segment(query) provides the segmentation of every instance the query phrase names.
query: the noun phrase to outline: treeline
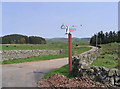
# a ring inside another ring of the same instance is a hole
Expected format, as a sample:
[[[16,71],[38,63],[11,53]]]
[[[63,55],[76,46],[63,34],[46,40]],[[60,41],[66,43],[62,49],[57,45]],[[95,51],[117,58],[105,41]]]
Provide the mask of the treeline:
[[[1,37],[2,39],[2,44],[46,44],[46,40],[44,38],[36,36],[28,36],[30,37],[18,34],[10,34],[12,35],[8,35]]]
[[[95,35],[91,37],[90,42],[91,45],[96,45],[97,42],[98,46],[100,44],[105,44],[115,42],[120,43],[120,31],[116,32],[115,31],[111,31],[109,32],[103,33],[103,31],[98,32],[97,34],[93,34]],[[96,39],[97,39],[97,40],[96,41]]]

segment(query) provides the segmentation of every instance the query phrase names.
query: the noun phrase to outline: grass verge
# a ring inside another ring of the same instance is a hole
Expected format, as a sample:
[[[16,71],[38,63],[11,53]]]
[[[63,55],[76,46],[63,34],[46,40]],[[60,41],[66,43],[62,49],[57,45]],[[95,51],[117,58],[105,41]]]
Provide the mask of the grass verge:
[[[24,58],[11,60],[10,59],[8,60],[3,61],[2,64],[9,64],[18,63],[29,62],[33,61],[46,60],[55,59],[59,58],[63,58],[68,57],[68,51],[67,47],[65,47],[67,48],[63,47],[63,45],[61,46],[65,49],[62,50],[64,50],[64,54],[54,55],[44,55],[36,56],[28,58]],[[76,49],[74,46],[73,51],[73,56],[75,51],[76,53],[77,51],[77,55],[78,54],[82,53],[91,49],[91,47],[79,47],[79,51],[77,47]]]
[[[18,63],[29,62],[33,61],[46,60],[54,59],[67,57],[67,55],[39,55],[41,56],[36,56],[28,58],[24,58],[11,60],[6,60],[1,63],[3,64],[9,64]]]
[[[72,66],[73,69],[71,74],[69,74],[68,67],[68,65],[64,65],[66,66],[63,66],[60,68],[54,70],[46,74],[43,79],[49,78],[50,76],[57,73],[61,75],[63,75],[69,78],[74,78],[75,77],[74,66]]]
[[[118,53],[118,43],[108,43],[110,44],[106,44],[102,45],[102,49],[103,47],[102,52],[100,55],[91,65],[92,66],[103,66],[109,68],[109,69],[114,68],[118,68],[118,63],[119,65],[118,60],[119,62]]]

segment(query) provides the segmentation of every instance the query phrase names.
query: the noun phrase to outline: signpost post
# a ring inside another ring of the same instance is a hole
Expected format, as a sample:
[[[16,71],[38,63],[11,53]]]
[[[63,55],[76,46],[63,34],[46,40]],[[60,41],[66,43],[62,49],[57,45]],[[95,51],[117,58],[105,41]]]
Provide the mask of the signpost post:
[[[71,74],[72,70],[72,36],[69,32],[68,36],[68,40],[69,48],[69,71]]]
[[[69,50],[68,48],[69,52],[68,51],[69,54],[69,73],[73,72],[72,71],[72,35],[73,34],[69,33],[77,29],[73,28],[69,28],[69,26],[63,24],[61,27],[61,29],[65,29],[66,31],[65,35],[66,34],[68,34],[68,44],[69,48],[68,46]]]

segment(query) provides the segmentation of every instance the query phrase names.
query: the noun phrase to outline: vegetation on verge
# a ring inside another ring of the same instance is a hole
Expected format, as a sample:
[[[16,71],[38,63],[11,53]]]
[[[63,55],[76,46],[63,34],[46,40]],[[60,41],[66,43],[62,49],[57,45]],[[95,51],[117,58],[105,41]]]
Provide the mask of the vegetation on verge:
[[[75,77],[74,66],[72,66],[73,70],[72,69],[72,73],[69,73],[68,69],[69,69],[68,65],[64,65],[66,66],[63,66],[50,72],[45,75],[43,79],[45,79],[49,77],[54,74],[59,73],[57,74],[63,75],[69,78],[74,78]]]
[[[2,64],[9,64],[18,63],[29,62],[34,61],[47,60],[54,59],[67,57],[67,55],[39,55],[41,56],[36,56],[28,58],[15,59],[11,60],[10,59],[8,60],[3,61]]]
[[[120,66],[119,60],[120,62],[120,60],[118,56],[118,45],[120,44],[116,43],[110,43],[108,44],[103,44],[102,47],[102,52],[98,58],[90,65],[93,66],[103,66],[109,68],[118,68],[118,66]]]

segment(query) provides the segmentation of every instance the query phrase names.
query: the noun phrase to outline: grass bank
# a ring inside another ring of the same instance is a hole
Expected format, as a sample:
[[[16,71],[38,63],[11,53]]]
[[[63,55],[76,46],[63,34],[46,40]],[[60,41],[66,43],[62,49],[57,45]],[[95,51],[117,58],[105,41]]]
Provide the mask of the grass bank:
[[[64,50],[64,54],[56,55],[44,55],[36,56],[28,58],[17,59],[11,60],[7,60],[2,62],[2,64],[11,64],[16,63],[29,62],[33,61],[46,60],[54,59],[68,57],[68,45],[66,44],[51,44],[53,45],[49,44],[44,44],[46,45],[32,45],[32,50],[33,48],[36,49],[41,49],[54,50],[58,50],[63,49]],[[75,54],[79,54],[89,50],[92,48],[90,47],[76,47],[74,44],[72,50],[73,56]],[[10,49],[14,50],[13,49],[19,50],[20,48],[20,50],[25,49],[30,49],[31,47],[31,45],[26,45],[22,44],[24,45],[16,45],[18,46],[14,48],[13,46],[15,45],[9,45],[11,46],[7,48],[10,48],[6,50],[12,50]],[[4,51],[6,48],[7,47],[4,47]]]
[[[68,65],[64,65],[66,66],[63,66],[60,68],[54,70],[46,74],[43,79],[49,78],[50,76],[54,74],[58,74],[63,75],[69,78],[74,78],[75,76],[74,72],[75,74],[74,69],[71,74],[69,74],[68,67],[69,69]],[[72,66],[73,70],[74,68],[74,66]]]
[[[67,57],[67,55],[39,55],[41,56],[36,56],[28,58],[15,59],[11,60],[6,60],[1,63],[3,64],[9,64],[18,63],[29,62],[34,61],[47,60],[54,59]]]
[[[92,66],[103,66],[109,68],[118,68],[118,67],[120,63],[117,61],[119,61],[118,54],[118,43],[108,43],[110,44],[106,44],[102,45],[102,49],[103,47],[101,55],[90,65]]]

